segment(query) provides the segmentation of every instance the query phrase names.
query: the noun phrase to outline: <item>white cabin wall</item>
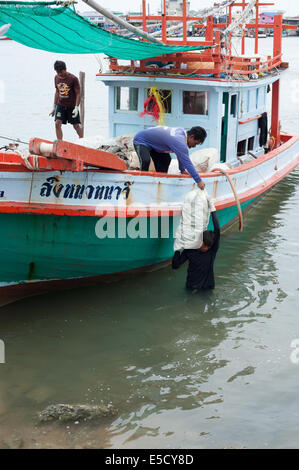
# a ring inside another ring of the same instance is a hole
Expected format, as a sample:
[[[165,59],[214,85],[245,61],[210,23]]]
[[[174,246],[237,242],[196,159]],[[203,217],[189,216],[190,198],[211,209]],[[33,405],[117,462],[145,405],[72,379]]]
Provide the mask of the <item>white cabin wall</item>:
[[[248,151],[248,139],[254,137],[254,145],[251,151],[257,154],[264,150],[259,146],[259,137],[258,116],[262,114],[266,111],[267,93],[267,83],[256,87],[248,87],[240,89],[240,94],[239,121],[246,122],[243,124],[239,124],[237,138],[237,142],[247,141],[246,148]]]
[[[222,96],[213,87],[185,84],[167,84],[159,83],[159,88],[168,90],[172,89],[172,107],[171,114],[165,114],[165,125],[171,127],[182,127],[188,130],[195,126],[202,126],[207,132],[207,138],[204,144],[200,148],[204,148],[217,147],[220,152],[221,131]],[[157,124],[150,115],[140,116],[144,109],[144,102],[146,98],[146,90],[152,86],[157,86],[156,82],[134,83],[129,83],[125,81],[118,81],[109,84],[109,136],[113,137],[126,134],[134,134],[143,129],[156,126]],[[183,91],[207,91],[209,94],[208,115],[192,115],[183,113]],[[138,111],[128,111],[124,112],[115,110],[115,86],[128,87],[126,86],[139,87],[138,98]],[[198,147],[192,151],[200,149]]]

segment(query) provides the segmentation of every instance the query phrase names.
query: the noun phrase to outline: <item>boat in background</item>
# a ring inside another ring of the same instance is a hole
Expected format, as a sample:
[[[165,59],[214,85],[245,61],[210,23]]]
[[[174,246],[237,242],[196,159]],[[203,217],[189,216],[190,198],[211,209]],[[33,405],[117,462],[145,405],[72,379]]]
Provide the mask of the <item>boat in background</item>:
[[[141,270],[150,270],[167,262],[173,255],[174,233],[179,222],[184,195],[195,186],[191,176],[132,170],[114,154],[62,141],[52,142],[32,138],[28,154],[11,151],[0,151],[0,216],[2,231],[0,278],[0,304],[26,296],[61,288],[69,288]],[[255,2],[257,11],[256,23],[247,23],[248,6],[243,7],[243,29],[255,29],[255,55],[246,55],[246,37],[242,34],[240,54],[233,53],[232,36],[235,30],[231,15],[236,2],[228,1],[226,6],[229,10],[229,24],[214,24],[212,15],[208,16],[204,25],[198,17],[200,28],[206,32],[202,41],[195,41],[187,35],[188,21],[195,21],[194,17],[187,17],[187,1],[183,0],[183,7],[183,38],[174,40],[167,37],[167,22],[172,18],[167,15],[165,0],[164,13],[160,18],[162,39],[165,44],[203,45],[210,47],[200,52],[187,52],[155,57],[137,62],[132,59],[126,65],[111,57],[108,70],[97,75],[97,79],[108,87],[110,137],[133,134],[142,129],[153,126],[152,115],[140,116],[151,89],[156,88],[164,99],[166,126],[190,128],[199,125],[205,128],[208,134],[203,148],[216,148],[219,154],[219,171],[200,173],[209,194],[213,196],[222,229],[234,223],[239,214],[239,206],[243,212],[299,165],[299,136],[281,132],[279,114],[280,81],[290,65],[282,59],[283,17],[277,14],[274,21],[273,55],[264,60],[259,53],[259,2]],[[143,29],[153,18],[146,14],[146,4],[143,0]],[[272,92],[271,121],[267,113],[267,95]],[[227,165],[227,172],[223,174],[221,165]]]

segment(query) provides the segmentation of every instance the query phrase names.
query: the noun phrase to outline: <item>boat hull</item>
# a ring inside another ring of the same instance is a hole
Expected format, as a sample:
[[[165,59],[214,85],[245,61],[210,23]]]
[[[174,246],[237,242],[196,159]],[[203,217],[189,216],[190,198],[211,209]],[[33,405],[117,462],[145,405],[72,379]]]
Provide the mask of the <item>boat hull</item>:
[[[96,171],[74,173],[70,172],[33,172],[17,169],[0,173],[0,216],[2,231],[0,278],[0,305],[18,298],[58,288],[66,288],[93,283],[106,278],[159,266],[171,258],[173,254],[174,234],[179,222],[184,195],[194,187],[194,181],[188,176],[172,176],[158,173],[130,172],[123,173]],[[229,171],[243,211],[291,172],[299,163],[299,137],[285,137],[285,143],[269,154]],[[233,223],[238,215],[237,203],[226,177],[220,174],[208,173],[203,176],[209,194],[215,197],[221,228],[226,227]]]
[[[0,289],[0,305],[22,298],[55,290],[73,288],[79,286],[90,285],[103,281],[110,281],[142,271],[149,271],[156,267],[164,266],[173,256],[174,234],[180,219],[180,215],[135,218],[131,217],[111,219],[111,227],[115,225],[111,233],[111,237],[102,238],[107,230],[110,218],[78,217],[35,214],[1,214],[2,231],[3,241],[1,250]],[[237,205],[222,209],[218,213],[221,227],[227,227],[235,221],[238,215]],[[241,204],[243,210],[249,207],[256,199],[252,199]],[[98,233],[103,227],[104,233]]]

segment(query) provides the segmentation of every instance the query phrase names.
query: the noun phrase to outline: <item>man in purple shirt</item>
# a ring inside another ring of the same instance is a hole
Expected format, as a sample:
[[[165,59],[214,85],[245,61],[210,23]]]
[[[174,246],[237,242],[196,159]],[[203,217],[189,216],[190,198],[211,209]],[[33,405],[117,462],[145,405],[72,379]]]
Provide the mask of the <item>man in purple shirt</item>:
[[[189,157],[189,148],[193,148],[197,145],[201,144],[205,141],[207,134],[204,128],[199,127],[194,127],[187,132],[182,128],[176,128],[159,126],[139,131],[135,136],[133,141],[136,152],[139,158],[142,171],[148,171],[151,157],[152,158],[157,172],[163,172],[167,173],[171,160],[169,153],[174,153],[177,157],[180,170],[183,174],[186,170],[192,176],[200,189],[204,189],[205,185],[196,170]]]

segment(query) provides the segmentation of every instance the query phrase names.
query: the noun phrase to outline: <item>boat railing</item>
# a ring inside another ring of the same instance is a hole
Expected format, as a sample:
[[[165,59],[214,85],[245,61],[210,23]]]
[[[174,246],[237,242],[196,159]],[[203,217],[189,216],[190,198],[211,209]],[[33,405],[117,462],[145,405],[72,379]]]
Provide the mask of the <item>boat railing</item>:
[[[263,75],[281,67],[288,68],[288,63],[282,61],[282,52],[273,57],[269,55],[264,62],[260,57],[239,57],[223,55],[216,47],[214,53],[180,53],[155,57],[151,59],[142,60],[137,64],[133,61],[128,65],[120,65],[117,59],[111,57],[109,68],[112,72],[127,74],[133,74],[171,75],[184,75],[182,76],[208,74],[217,78],[224,74],[230,76],[235,74],[247,76],[252,76],[257,74],[259,76]]]
[[[282,43],[283,31],[288,28],[297,29],[296,25],[291,26],[283,23],[283,14],[275,14],[273,24],[260,24],[260,7],[266,3],[256,0],[255,5],[256,11],[255,18],[245,17],[242,25],[233,20],[232,10],[236,7],[242,7],[243,14],[248,5],[245,0],[241,3],[230,1],[225,5],[228,10],[228,14],[225,23],[217,22],[210,11],[206,16],[188,16],[187,0],[182,0],[183,10],[183,16],[172,16],[167,13],[167,0],[162,0],[163,7],[161,15],[155,16],[147,15],[146,0],[142,0],[142,15],[129,16],[129,20],[142,21],[143,31],[147,31],[147,22],[154,21],[161,24],[161,30],[162,42],[169,45],[200,46],[210,47],[201,52],[183,53],[162,56],[140,61],[138,65],[133,60],[129,66],[119,66],[117,59],[112,59],[110,63],[110,71],[117,73],[130,74],[147,74],[169,76],[177,75],[186,76],[207,75],[216,78],[238,75],[242,75],[248,78],[256,78],[256,75],[261,76],[278,68],[287,68],[288,64],[282,61]],[[267,56],[267,60],[263,60],[259,52],[259,32],[260,28],[273,32],[273,51],[272,56]],[[169,39],[167,33],[172,30],[172,26],[168,29],[167,25],[172,21],[182,22],[183,34],[180,40]],[[188,22],[196,30],[203,30],[205,41],[194,41],[187,33],[187,26]],[[246,56],[246,43],[245,39],[249,31],[253,32],[255,40],[254,49],[254,56]],[[233,41],[233,35],[236,31],[240,33],[241,39],[241,48],[239,56]],[[149,61],[161,62],[162,66],[148,66]],[[229,29],[234,22],[236,23],[234,29]],[[172,62],[171,66],[167,68],[167,64]]]

